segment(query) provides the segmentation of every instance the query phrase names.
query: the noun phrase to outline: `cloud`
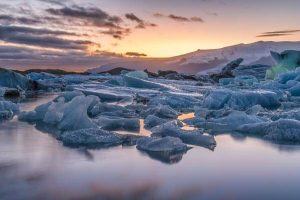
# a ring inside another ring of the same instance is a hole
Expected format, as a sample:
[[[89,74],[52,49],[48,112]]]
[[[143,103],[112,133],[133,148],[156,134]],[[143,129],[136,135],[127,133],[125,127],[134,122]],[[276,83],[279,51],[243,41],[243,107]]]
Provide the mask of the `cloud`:
[[[136,16],[136,15],[132,13],[129,13],[125,14],[126,19],[136,22],[137,24],[136,28],[140,28],[143,29],[147,27],[154,27],[158,26],[156,24],[147,22]]]
[[[112,16],[107,13],[104,11],[98,8],[84,7],[76,6],[72,6],[74,7],[66,7],[58,9],[50,8],[46,10],[49,13],[53,15],[70,18],[78,20],[82,20],[85,21],[85,25],[90,25],[102,27],[116,28],[120,28],[119,24],[120,22],[121,24],[122,20],[120,17],[116,16]]]
[[[99,32],[103,34],[110,35],[116,39],[122,39],[126,36],[131,32],[129,28],[123,26],[123,20],[121,17],[108,14],[108,13],[98,8],[87,7],[83,7],[74,5],[70,7],[65,7],[57,9],[51,8],[45,10],[53,16],[60,17],[62,21],[69,23],[68,25],[74,25],[78,27],[85,26],[83,27],[91,26],[89,27],[94,28],[107,29]]]
[[[255,37],[274,37],[285,36],[292,35],[296,33],[299,33],[300,31],[300,30],[279,30],[281,31],[277,31],[265,32],[258,35]]]
[[[195,16],[191,17],[186,17],[173,14],[166,15],[161,13],[154,13],[153,16],[159,18],[168,18],[175,21],[180,22],[195,22],[202,23],[205,21],[200,17]]]
[[[25,27],[15,26],[0,26],[0,40],[6,42],[16,44],[20,44],[41,47],[46,48],[65,49],[84,50],[90,45],[96,45],[93,42],[84,40],[74,40],[64,39],[59,36],[75,35],[77,34],[62,31],[58,31],[46,29],[38,29]]]
[[[8,15],[0,15],[0,22],[3,24],[16,24],[14,23],[23,24],[32,25],[36,24],[40,24],[42,21],[38,19],[29,18],[25,17],[15,17]]]
[[[68,0],[64,0],[64,2],[63,2],[60,0],[38,0],[38,1],[50,4],[58,5],[63,6],[67,5],[64,3],[70,2]]]
[[[125,54],[126,56],[135,57],[146,57],[147,55],[143,53],[133,52],[126,52]]]

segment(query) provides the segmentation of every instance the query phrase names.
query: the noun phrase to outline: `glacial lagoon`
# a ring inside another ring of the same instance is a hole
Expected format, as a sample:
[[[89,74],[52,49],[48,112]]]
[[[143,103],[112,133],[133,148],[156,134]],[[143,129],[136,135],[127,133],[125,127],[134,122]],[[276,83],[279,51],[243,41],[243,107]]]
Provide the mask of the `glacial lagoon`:
[[[218,146],[212,151],[202,147],[195,146],[185,154],[167,162],[159,160],[137,150],[135,146],[122,146],[93,150],[88,150],[83,148],[75,149],[64,146],[51,135],[40,131],[32,124],[21,122],[14,118],[14,120],[0,124],[0,195],[2,200],[9,199],[95,199],[99,198],[112,199],[119,198],[130,199],[134,198],[151,199],[160,199],[164,198],[181,199],[189,198],[194,199],[204,198],[209,199],[295,199],[300,193],[299,189],[300,179],[300,146],[274,144],[258,138],[227,134],[220,134],[215,137]],[[41,95],[21,103],[21,110],[31,110],[41,104],[53,99],[56,95]]]

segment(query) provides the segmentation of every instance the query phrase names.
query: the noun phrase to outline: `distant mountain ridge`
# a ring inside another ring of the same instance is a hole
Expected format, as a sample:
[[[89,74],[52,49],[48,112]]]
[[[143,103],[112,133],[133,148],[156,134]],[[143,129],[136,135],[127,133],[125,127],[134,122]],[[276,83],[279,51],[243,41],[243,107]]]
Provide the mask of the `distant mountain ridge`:
[[[244,60],[243,65],[260,64],[272,65],[274,62],[270,55],[270,51],[281,52],[287,50],[300,50],[300,41],[294,42],[268,42],[260,41],[255,43],[245,44],[240,44],[217,49],[205,50],[201,50],[178,56],[167,58],[121,58],[118,60],[101,66],[96,68],[90,69],[86,72],[93,73],[98,73],[116,68],[125,68],[137,70],[142,70],[147,69],[150,71],[155,72],[159,70],[171,70],[188,74],[194,74],[200,72],[207,73],[218,70],[224,66],[229,62],[238,58],[243,58]]]

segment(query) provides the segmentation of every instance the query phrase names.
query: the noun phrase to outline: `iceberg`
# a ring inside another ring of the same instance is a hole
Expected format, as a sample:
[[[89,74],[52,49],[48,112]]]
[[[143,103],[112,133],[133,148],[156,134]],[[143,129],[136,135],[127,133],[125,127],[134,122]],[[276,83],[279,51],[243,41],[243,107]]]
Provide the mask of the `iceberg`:
[[[70,130],[74,130],[92,128],[96,128],[97,126],[88,115],[88,109],[99,101],[98,97],[94,96],[77,96],[70,101],[66,103],[62,97],[55,101],[52,101],[37,107],[34,111],[26,112],[22,112],[19,116],[19,120],[23,121],[32,122],[36,123],[42,121],[49,125],[56,126],[60,130],[65,131]]]
[[[279,75],[295,69],[300,66],[300,51],[288,50],[286,51],[285,51],[280,54],[276,52],[271,52],[271,57],[272,55],[273,59],[278,63],[266,72],[266,79],[270,79],[272,80],[278,77]]]

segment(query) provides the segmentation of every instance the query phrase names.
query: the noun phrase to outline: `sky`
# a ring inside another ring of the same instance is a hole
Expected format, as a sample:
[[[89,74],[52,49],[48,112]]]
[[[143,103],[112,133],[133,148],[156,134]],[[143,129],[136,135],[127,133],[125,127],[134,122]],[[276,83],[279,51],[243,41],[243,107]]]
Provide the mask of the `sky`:
[[[110,59],[118,57],[169,57],[179,55],[201,49],[213,49],[241,43],[251,43],[257,41],[300,41],[300,11],[300,0],[167,0],[37,0],[1,0],[0,5],[0,66],[7,65],[14,67],[49,67],[86,66],[90,67],[100,65]]]

